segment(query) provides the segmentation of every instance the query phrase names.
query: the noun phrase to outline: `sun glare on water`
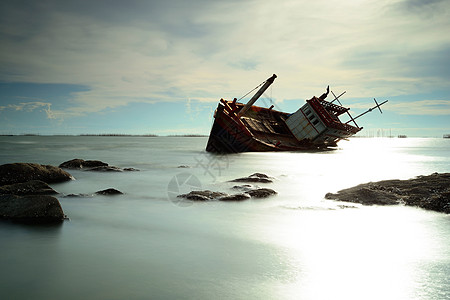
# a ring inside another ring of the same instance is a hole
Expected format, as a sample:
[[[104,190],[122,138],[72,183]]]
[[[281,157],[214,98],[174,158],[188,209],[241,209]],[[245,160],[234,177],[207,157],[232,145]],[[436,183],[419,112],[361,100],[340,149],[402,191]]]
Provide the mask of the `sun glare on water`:
[[[411,299],[419,294],[418,285],[426,276],[420,272],[420,264],[439,250],[429,237],[433,233],[431,228],[424,227],[421,223],[428,221],[417,209],[387,208],[364,208],[360,209],[309,211],[294,211],[273,223],[265,230],[263,240],[283,247],[284,256],[281,260],[290,262],[290,279],[279,286],[279,292],[282,299]]]

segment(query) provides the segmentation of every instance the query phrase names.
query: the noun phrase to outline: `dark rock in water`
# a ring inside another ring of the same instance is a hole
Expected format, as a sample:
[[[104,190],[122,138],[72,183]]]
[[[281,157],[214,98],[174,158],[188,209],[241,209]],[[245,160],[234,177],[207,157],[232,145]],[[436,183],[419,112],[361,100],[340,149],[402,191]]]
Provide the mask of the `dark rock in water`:
[[[74,169],[79,169],[88,168],[88,169],[97,167],[108,166],[108,164],[101,161],[95,160],[88,160],[86,161],[82,159],[72,159],[72,160],[64,162],[58,166],[61,168]]]
[[[228,196],[228,194],[219,192],[214,192],[209,190],[205,190],[203,191],[192,191],[187,194],[182,194],[177,196],[177,197],[184,198],[189,200],[198,201],[204,201],[213,200],[220,197]]]
[[[262,173],[255,173],[249,176],[250,177],[265,178],[267,179],[271,178],[267,175]]]
[[[191,168],[189,166],[185,165],[181,165],[176,168]]]
[[[241,201],[250,199],[251,197],[250,195],[245,193],[240,193],[242,194],[236,194],[224,196],[217,199],[217,200],[222,201]]]
[[[177,197],[184,198],[189,200],[198,201],[208,201],[212,200],[223,201],[240,201],[247,200],[251,198],[262,198],[277,194],[277,192],[271,189],[263,188],[250,189],[249,190],[247,186],[253,187],[251,185],[245,185],[243,186],[239,186],[239,188],[243,187],[247,188],[245,192],[237,194],[228,194],[220,192],[214,192],[209,190],[199,191],[192,191],[187,194],[178,195]]]
[[[212,199],[206,196],[198,194],[192,193],[194,194],[188,193],[190,194],[180,195],[183,197],[178,196],[178,197],[183,198],[194,201],[207,201],[212,200]]]
[[[115,195],[124,194],[118,190],[117,190],[113,188],[109,188],[104,190],[98,191],[94,194],[103,195]]]
[[[0,166],[0,186],[5,185],[27,182],[33,180],[39,180],[43,181],[47,183],[54,183],[72,180],[73,178],[70,174],[63,170],[57,167],[48,165],[42,165],[34,163],[13,163],[11,164],[5,164]]]
[[[249,184],[246,184],[242,185],[237,185],[232,187],[232,189],[242,191],[244,192],[249,191],[255,189],[255,186]]]
[[[259,188],[251,190],[244,192],[254,198],[264,198],[277,194],[277,192],[271,189],[265,188]]]
[[[255,173],[249,176],[232,180],[230,181],[232,182],[243,182],[252,183],[256,182],[261,183],[272,183],[273,181],[268,175],[260,173]]]
[[[67,161],[63,163],[58,167],[62,168],[82,170],[92,171],[109,172],[135,171],[139,171],[138,169],[132,168],[126,168],[122,169],[118,167],[114,166],[111,166],[107,163],[101,161],[95,160],[94,160],[72,159],[74,160]]]
[[[89,169],[89,171],[107,172],[122,172],[123,170],[117,167],[113,166],[100,166],[98,167],[94,167]]]
[[[15,195],[0,195],[0,218],[9,219],[15,221],[29,223],[58,223],[64,220],[65,216],[59,202],[55,197],[46,195],[19,196]]]
[[[25,195],[44,195],[57,194],[57,192],[51,188],[48,184],[42,181],[37,180],[33,180],[27,182],[1,186],[0,189],[0,194],[4,194]]]
[[[141,170],[137,169],[129,167],[130,168],[124,168],[123,171],[139,171]]]
[[[367,187],[360,185],[351,190],[351,189],[339,191],[338,194],[327,193],[325,196],[326,199],[343,199],[340,201],[346,201],[341,197],[345,194],[351,192],[351,201],[347,202],[359,203],[367,205],[392,205],[399,204],[402,198],[399,198],[395,195],[385,191],[371,189],[374,187]]]
[[[324,198],[328,199],[358,203],[366,205],[386,205],[403,204],[411,206],[415,206],[439,212],[450,213],[450,173],[435,173],[428,176],[420,176],[416,178],[407,180],[388,180],[363,184],[350,188],[342,190],[335,194],[331,193],[327,193]]]
[[[66,198],[89,198],[94,196],[91,194],[69,194],[64,196]]]

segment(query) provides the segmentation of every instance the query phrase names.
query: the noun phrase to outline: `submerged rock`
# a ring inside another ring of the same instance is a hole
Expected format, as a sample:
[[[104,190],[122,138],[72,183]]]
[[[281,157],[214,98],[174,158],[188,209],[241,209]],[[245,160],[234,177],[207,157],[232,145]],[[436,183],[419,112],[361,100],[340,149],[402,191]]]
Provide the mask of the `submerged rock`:
[[[264,198],[268,197],[272,195],[276,195],[277,193],[277,192],[271,189],[265,188],[259,188],[251,190],[244,192],[250,195],[251,197],[256,198]]]
[[[403,204],[411,206],[415,206],[439,212],[450,213],[450,173],[435,173],[428,176],[421,176],[407,180],[387,180],[363,184],[350,188],[339,191],[335,194],[331,193],[327,193],[324,198],[328,199],[357,203],[368,205],[388,205]]]
[[[34,163],[13,163],[9,164],[5,164],[0,166],[0,186],[13,184],[27,182],[33,180],[38,180],[42,181],[46,183],[54,183],[72,180],[73,178],[69,173],[57,167],[49,165],[42,165]]]
[[[244,192],[249,191],[255,189],[255,186],[249,184],[246,184],[242,185],[237,185],[232,187],[232,189],[242,191]]]
[[[44,195],[57,194],[57,192],[53,189],[46,183],[42,181],[38,180],[33,180],[27,182],[1,186],[0,189],[0,194],[4,194],[25,195]]]
[[[108,166],[108,164],[104,162],[96,160],[86,160],[88,161],[81,159],[74,159],[64,162],[59,165],[60,168],[75,169],[82,169],[87,168],[89,169],[97,167]]]
[[[195,201],[204,201],[213,200],[220,197],[228,196],[228,194],[219,192],[215,192],[208,190],[204,190],[202,191],[192,191],[187,194],[182,194],[177,196],[177,197]]]
[[[245,193],[239,193],[241,194],[236,194],[224,196],[217,199],[217,200],[222,201],[241,201],[250,199],[251,197],[249,194]]]
[[[58,223],[63,221],[65,217],[64,213],[59,202],[55,197],[46,195],[16,196],[18,195],[0,195],[0,218],[2,218],[25,223]]]
[[[94,194],[103,195],[118,195],[123,194],[122,192],[116,189],[112,188],[109,188],[104,190],[98,191]]]
[[[122,169],[118,167],[114,166],[111,166],[107,163],[97,160],[72,159],[72,160],[64,162],[58,166],[61,168],[92,171],[109,172],[135,171],[139,171],[138,169],[132,168],[126,168]]]
[[[184,198],[189,200],[198,201],[209,201],[213,200],[222,201],[240,201],[247,200],[251,198],[264,198],[273,195],[277,194],[277,192],[271,189],[263,188],[253,188],[255,189],[250,189],[238,194],[230,194],[219,192],[214,192],[209,190],[199,191],[192,191],[187,194],[178,195],[177,197]]]
[[[123,170],[117,167],[113,166],[100,166],[98,167],[94,167],[89,169],[89,171],[106,172],[122,172]]]
[[[63,196],[66,198],[90,198],[94,196],[91,194],[86,194],[80,193],[82,194],[68,194]]]
[[[255,173],[247,177],[239,178],[229,181],[232,182],[237,182],[256,183],[254,182],[263,183],[271,183],[273,182],[272,178],[265,174],[259,173]]]

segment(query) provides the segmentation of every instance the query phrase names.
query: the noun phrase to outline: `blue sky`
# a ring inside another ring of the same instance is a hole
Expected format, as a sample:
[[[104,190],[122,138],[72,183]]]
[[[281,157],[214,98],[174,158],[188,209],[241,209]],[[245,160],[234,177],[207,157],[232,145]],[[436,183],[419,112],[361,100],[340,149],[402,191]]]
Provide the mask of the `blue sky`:
[[[356,114],[371,106],[374,98],[390,101],[383,107],[384,115],[374,112],[361,118],[358,123],[368,132],[383,129],[410,136],[440,136],[450,132],[450,34],[450,2],[437,0],[374,1],[370,0],[328,1],[276,0],[240,0],[214,1],[210,0],[118,1],[63,1],[49,0],[37,1],[3,0],[0,4],[0,134],[77,134],[94,133],[151,134],[208,134],[212,123],[212,114],[220,98],[239,98],[275,73],[279,76],[258,105],[274,103],[278,109],[289,112],[297,110],[305,100],[323,93],[328,84],[335,93],[347,91],[341,100]]]

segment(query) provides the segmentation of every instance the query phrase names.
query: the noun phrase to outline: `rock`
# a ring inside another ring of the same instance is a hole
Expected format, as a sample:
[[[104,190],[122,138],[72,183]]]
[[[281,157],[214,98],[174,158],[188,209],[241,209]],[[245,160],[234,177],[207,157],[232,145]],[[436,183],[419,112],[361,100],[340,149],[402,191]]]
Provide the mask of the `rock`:
[[[72,180],[73,178],[69,173],[57,167],[48,165],[42,165],[34,163],[14,163],[10,164],[5,164],[0,166],[0,186],[13,184],[25,182],[33,180],[39,180],[43,181],[47,183],[54,183]]]
[[[181,165],[176,168],[191,168],[189,166],[185,165]]]
[[[139,171],[141,170],[137,169],[129,167],[130,168],[124,168],[123,171]]]
[[[58,166],[61,168],[74,169],[80,169],[87,168],[89,169],[97,167],[108,166],[108,164],[101,161],[95,160],[88,160],[86,161],[82,159],[72,159],[72,160],[64,162]]]
[[[212,200],[223,201],[240,201],[247,200],[253,197],[256,198],[262,198],[277,194],[277,192],[271,189],[263,188],[249,189],[246,185],[238,187],[244,187],[248,189],[245,192],[236,194],[228,194],[220,192],[214,192],[209,190],[199,191],[192,191],[187,194],[178,195],[177,197],[184,198],[189,200],[198,201],[208,201]]]
[[[98,191],[94,194],[103,195],[115,195],[124,194],[118,190],[117,190],[113,188],[109,188],[104,190]]]
[[[5,185],[0,187],[0,194],[4,194],[25,195],[45,195],[56,194],[58,193],[49,186],[49,185],[42,181],[37,180],[33,180],[23,183],[18,183],[9,185]]]
[[[273,181],[268,175],[260,173],[255,173],[251,175],[250,176],[236,179],[229,181],[232,182],[239,182],[256,183],[254,182],[263,183],[272,183]]]
[[[265,188],[259,188],[251,190],[244,192],[254,198],[264,198],[277,194],[277,192],[271,189]]]
[[[95,171],[106,172],[111,172],[134,171],[139,171],[138,169],[132,168],[126,168],[122,169],[118,167],[114,166],[111,166],[107,163],[101,161],[95,160],[94,160],[72,159],[74,160],[67,161],[59,165],[60,168],[74,169],[79,170]]]
[[[0,195],[0,218],[9,219],[15,221],[29,223],[58,223],[64,220],[65,216],[59,202],[55,197],[46,195],[19,196],[15,195]]]
[[[255,186],[249,184],[246,184],[242,185],[237,185],[232,187],[232,189],[242,191],[244,192],[249,191],[255,189]]]
[[[100,166],[98,167],[94,167],[89,169],[89,171],[107,172],[122,172],[123,170],[117,167],[113,166]]]
[[[89,198],[94,196],[91,194],[69,194],[64,196],[66,198]]]
[[[447,213],[450,213],[450,173],[435,173],[428,176],[421,176],[407,180],[388,180],[363,184],[350,188],[338,191],[336,194],[331,193],[327,193],[324,198],[328,199],[357,203],[365,205],[387,205],[404,204],[410,206],[415,206],[430,210]]]
[[[224,196],[217,199],[217,200],[222,201],[241,201],[250,199],[252,197],[248,194],[244,193],[239,193],[241,194],[236,194]]]
[[[177,196],[177,197],[184,198],[189,200],[198,201],[204,201],[213,200],[220,197],[228,196],[228,194],[219,192],[214,192],[209,190],[205,190],[203,191],[192,191],[187,194],[182,194]]]
[[[326,199],[334,199],[342,201],[357,203],[368,205],[394,205],[400,203],[401,199],[394,194],[392,194],[386,191],[380,190],[375,189],[373,185],[371,186],[359,185],[352,188],[339,191],[338,194],[327,193],[325,196]]]
[[[271,178],[267,175],[262,173],[255,173],[249,176],[250,177],[265,178],[267,179]]]

